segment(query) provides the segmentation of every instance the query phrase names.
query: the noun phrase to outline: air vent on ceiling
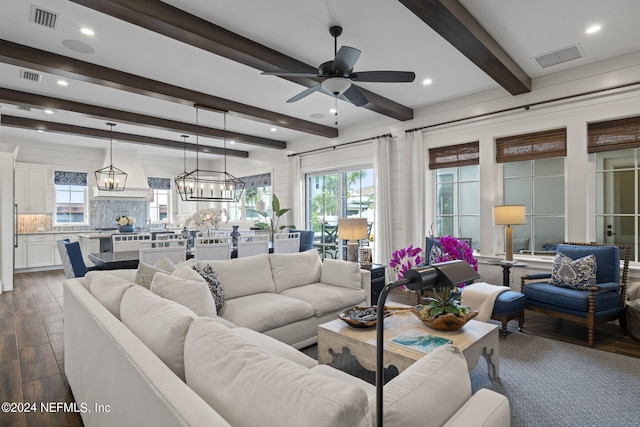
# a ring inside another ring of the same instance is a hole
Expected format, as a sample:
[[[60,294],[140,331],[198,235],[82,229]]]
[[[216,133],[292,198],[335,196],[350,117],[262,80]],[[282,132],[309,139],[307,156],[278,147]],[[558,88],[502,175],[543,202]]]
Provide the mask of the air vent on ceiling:
[[[31,111],[31,107],[24,105],[19,105],[16,107],[20,110],[27,111]]]
[[[535,56],[535,60],[539,63],[541,67],[545,68],[562,63],[566,62],[583,57],[583,55],[579,45],[576,45],[565,48],[536,57]]]
[[[20,70],[20,78],[35,82],[40,82],[43,75],[32,71],[24,70]]]
[[[31,8],[31,12],[30,21],[34,23],[54,30],[57,22],[58,15],[55,13],[46,10],[32,4]]]

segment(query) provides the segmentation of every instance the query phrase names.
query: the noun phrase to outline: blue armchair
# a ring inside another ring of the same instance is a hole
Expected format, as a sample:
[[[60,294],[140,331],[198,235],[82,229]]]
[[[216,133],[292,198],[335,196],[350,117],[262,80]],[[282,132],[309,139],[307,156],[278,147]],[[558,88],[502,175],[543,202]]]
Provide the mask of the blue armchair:
[[[594,329],[596,325],[619,319],[621,330],[626,331],[624,304],[629,264],[630,248],[611,245],[604,245],[588,243],[566,243],[557,245],[557,254],[563,254],[574,260],[593,254],[596,261],[595,285],[585,290],[551,285],[550,280],[552,275],[548,273],[530,274],[521,277],[521,291],[525,296],[525,308],[552,316],[584,324],[588,326],[588,346],[594,346]],[[623,261],[622,270],[620,267],[621,253]]]
[[[71,242],[67,239],[63,239],[56,242],[65,273],[66,278],[84,277],[84,275],[92,268],[87,268],[84,262],[79,242]]]

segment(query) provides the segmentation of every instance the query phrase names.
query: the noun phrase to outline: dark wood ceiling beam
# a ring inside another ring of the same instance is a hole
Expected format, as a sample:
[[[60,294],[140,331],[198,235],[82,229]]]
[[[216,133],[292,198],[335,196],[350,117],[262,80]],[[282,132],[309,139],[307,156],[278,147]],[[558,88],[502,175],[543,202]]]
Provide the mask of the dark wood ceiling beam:
[[[0,61],[10,64],[96,84],[186,105],[192,105],[196,104],[220,111],[227,111],[232,115],[302,132],[330,138],[338,136],[338,129],[267,110],[161,82],[150,79],[48,52],[0,39]]]
[[[236,142],[277,149],[286,149],[286,143],[283,141],[248,135],[231,131],[197,125],[118,110],[51,97],[8,89],[0,88],[0,101],[16,105],[21,105],[43,109],[47,108],[72,112],[100,119],[107,119],[118,122],[147,127],[172,131],[194,135],[198,134],[222,140],[226,138]]]
[[[531,91],[531,80],[526,74],[493,38],[464,7],[458,0],[398,0],[405,6],[488,75],[514,96]]]
[[[262,71],[288,71],[317,73],[317,67],[307,64],[239,35],[168,4],[154,0],[70,0],[73,2],[160,34]],[[366,90],[370,102],[362,107],[404,122],[413,119],[413,110],[405,106]],[[309,78],[282,78],[309,87],[316,85],[320,80]]]
[[[3,126],[34,130],[44,130],[42,131],[82,136],[91,138],[108,139],[113,138],[118,140],[140,145],[150,145],[174,149],[218,155],[224,155],[232,157],[248,158],[250,154],[246,151],[220,148],[190,143],[186,143],[186,145],[182,142],[146,136],[130,134],[102,129],[96,129],[79,126],[26,118],[11,116],[4,114],[0,117],[0,124]]]

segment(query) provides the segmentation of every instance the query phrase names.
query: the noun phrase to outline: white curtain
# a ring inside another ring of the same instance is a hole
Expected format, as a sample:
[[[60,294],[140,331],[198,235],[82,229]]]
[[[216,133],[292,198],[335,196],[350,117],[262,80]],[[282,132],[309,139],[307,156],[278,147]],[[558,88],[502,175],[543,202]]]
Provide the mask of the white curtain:
[[[377,173],[375,175],[376,200],[375,217],[375,237],[376,241],[375,262],[385,265],[387,266],[393,252],[392,243],[392,210],[390,182],[391,182],[390,160],[391,144],[393,140],[391,136],[375,138],[374,143],[374,169]],[[387,267],[387,281],[390,277],[390,269]]]
[[[403,163],[404,171],[404,216],[403,220],[404,230],[404,234],[403,238],[405,246],[411,245],[425,249],[426,225],[426,197],[425,199],[426,154],[423,146],[422,135],[422,131],[418,130],[407,134],[404,149]]]
[[[296,155],[289,157],[289,191],[290,197],[289,206],[291,206],[290,217],[294,226],[299,229],[306,229],[303,216],[304,212],[302,201],[302,196],[303,186],[301,182],[301,170],[300,155]]]

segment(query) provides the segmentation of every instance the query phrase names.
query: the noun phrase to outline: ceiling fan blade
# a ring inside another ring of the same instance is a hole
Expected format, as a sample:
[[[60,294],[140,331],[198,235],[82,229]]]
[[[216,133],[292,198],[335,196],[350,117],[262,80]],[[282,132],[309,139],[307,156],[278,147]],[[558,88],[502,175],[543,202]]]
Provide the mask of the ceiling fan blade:
[[[353,84],[341,95],[353,104],[359,107],[363,106],[369,103],[368,99],[366,97],[362,92],[356,85]]]
[[[297,101],[317,91],[322,90],[321,84],[317,84],[303,91],[286,101],[288,103],[296,102]]]
[[[363,71],[361,72],[352,73],[349,77],[352,81],[363,82],[413,82],[415,79],[415,72],[399,71]]]
[[[347,46],[342,46],[338,51],[333,61],[332,70],[337,73],[341,76],[346,76],[353,68],[355,64],[359,58],[361,51],[357,49]]]
[[[269,75],[285,77],[308,77],[312,78],[323,77],[317,73],[312,73],[290,72],[280,72],[276,71],[272,72],[264,71],[260,74],[265,75]]]

